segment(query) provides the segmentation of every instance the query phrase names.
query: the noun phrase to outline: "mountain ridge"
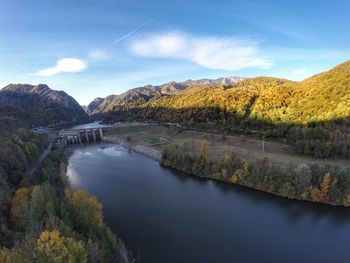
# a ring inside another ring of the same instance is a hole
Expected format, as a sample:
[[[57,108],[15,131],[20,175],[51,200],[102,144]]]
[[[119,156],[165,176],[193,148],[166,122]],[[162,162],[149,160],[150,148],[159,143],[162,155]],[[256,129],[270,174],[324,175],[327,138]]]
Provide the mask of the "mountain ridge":
[[[88,120],[88,116],[83,109],[74,98],[70,96],[65,92],[51,89],[45,84],[32,85],[28,84],[9,84],[0,90],[0,104],[4,105],[8,105],[19,108],[31,114],[31,123],[34,125],[44,125],[48,124],[52,125],[68,123],[75,123]]]
[[[91,115],[92,114],[101,113],[115,110],[117,107],[130,106],[143,103],[148,101],[157,94],[161,95],[172,94],[181,91],[185,90],[195,85],[207,85],[218,84],[233,85],[245,79],[246,78],[234,76],[230,76],[228,77],[223,77],[215,79],[205,79],[193,80],[189,79],[181,82],[172,81],[159,85],[147,85],[130,89],[118,95],[110,95],[104,98],[96,97],[87,107],[87,113]]]
[[[302,81],[293,81],[279,78],[267,77],[248,78],[238,82],[233,86],[226,86],[222,84],[194,85],[180,92],[154,97],[148,101],[129,108],[142,112],[139,117],[169,122],[185,122],[192,119],[202,122],[211,121],[215,122],[232,117],[232,124],[244,119],[250,122],[264,122],[272,124],[301,125],[308,125],[315,122],[323,122],[350,117],[350,61],[346,61],[329,70],[310,77]],[[115,112],[116,114],[128,111],[128,107],[120,107]],[[172,116],[168,115],[173,109]]]

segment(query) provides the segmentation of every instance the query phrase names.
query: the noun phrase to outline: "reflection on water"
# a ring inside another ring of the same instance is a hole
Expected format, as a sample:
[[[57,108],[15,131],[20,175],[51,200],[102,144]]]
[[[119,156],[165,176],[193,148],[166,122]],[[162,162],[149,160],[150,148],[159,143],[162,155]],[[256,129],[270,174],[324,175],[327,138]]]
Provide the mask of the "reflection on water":
[[[93,144],[83,148],[89,155],[82,154],[80,148],[76,148],[69,161],[68,174],[71,185],[76,188],[85,188],[95,194],[103,204],[106,221],[126,242],[136,253],[142,262],[349,262],[350,252],[347,247],[350,242],[350,209],[294,201],[276,197],[272,195],[224,183],[201,179],[184,174],[174,170],[162,168],[154,161],[138,154],[127,150],[114,144]]]
[[[112,147],[111,148],[107,148],[101,149],[102,148],[98,149],[101,150],[104,154],[117,157],[118,156],[125,154],[125,151],[121,150],[120,148]]]

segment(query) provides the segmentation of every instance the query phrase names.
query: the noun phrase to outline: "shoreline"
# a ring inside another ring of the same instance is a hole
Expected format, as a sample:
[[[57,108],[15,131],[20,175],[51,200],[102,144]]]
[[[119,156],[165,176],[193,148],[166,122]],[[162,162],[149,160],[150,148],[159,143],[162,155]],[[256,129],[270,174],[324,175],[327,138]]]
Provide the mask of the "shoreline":
[[[305,199],[292,198],[285,196],[272,192],[247,186],[247,185],[240,183],[233,183],[229,181],[219,178],[210,176],[206,177],[203,177],[192,173],[177,167],[170,165],[163,165],[161,162],[162,152],[159,150],[153,148],[153,147],[130,143],[124,139],[119,137],[107,136],[103,138],[103,141],[115,143],[125,148],[141,154],[152,159],[156,161],[161,165],[168,168],[174,169],[178,171],[186,173],[190,176],[194,176],[200,178],[204,178],[238,186],[246,188],[251,190],[265,193],[270,194],[278,198],[282,198],[296,201],[300,201],[309,202],[320,205],[330,205],[334,207],[346,207],[346,206],[330,202],[317,202]]]
[[[125,148],[136,152],[144,155],[160,163],[161,159],[162,152],[161,151],[148,146],[146,146],[139,144],[135,144],[128,142],[124,139],[116,137],[111,137],[107,136],[103,138],[103,141],[115,143]]]

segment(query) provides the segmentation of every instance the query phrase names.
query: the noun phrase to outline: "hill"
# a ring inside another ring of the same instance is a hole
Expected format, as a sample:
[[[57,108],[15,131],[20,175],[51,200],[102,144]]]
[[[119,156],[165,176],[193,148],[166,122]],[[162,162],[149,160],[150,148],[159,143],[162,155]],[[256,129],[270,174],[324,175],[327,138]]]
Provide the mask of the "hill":
[[[40,85],[17,84],[10,84],[2,89],[0,92],[0,104],[18,108],[30,114],[29,116],[31,124],[38,125],[74,123],[88,120],[88,117],[81,106],[70,96],[63,91],[58,91],[50,89],[47,85],[39,84]]]
[[[8,133],[21,127],[28,127],[29,123],[30,115],[21,109],[8,105],[4,105],[0,104],[0,136],[6,135]]]
[[[154,97],[147,102],[128,108],[120,107],[111,113],[109,117],[116,121],[130,120],[180,123],[184,126],[203,130],[214,129],[226,132],[254,133],[258,136],[263,136],[278,139],[295,145],[298,152],[315,155],[319,157],[339,156],[344,157],[350,157],[350,129],[349,125],[350,107],[350,60],[326,72],[319,74],[300,82],[268,77],[261,77],[242,80],[234,85],[211,84],[203,85],[195,85],[181,91],[169,94],[163,94]]]
[[[87,109],[88,114],[95,114],[102,113],[119,110],[119,108],[128,108],[148,102],[152,98],[157,95],[167,95],[175,93],[181,91],[185,90],[195,85],[222,84],[234,84],[244,79],[243,78],[231,76],[232,77],[213,79],[187,80],[183,82],[177,82],[173,81],[160,85],[148,85],[141,87],[131,89],[119,95],[111,95],[105,98],[96,98],[88,105]]]

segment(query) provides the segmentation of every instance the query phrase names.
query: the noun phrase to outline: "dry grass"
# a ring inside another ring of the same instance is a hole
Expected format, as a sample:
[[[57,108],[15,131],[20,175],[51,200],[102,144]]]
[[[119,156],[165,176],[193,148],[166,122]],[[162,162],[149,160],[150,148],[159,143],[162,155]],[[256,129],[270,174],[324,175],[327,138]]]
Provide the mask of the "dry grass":
[[[291,166],[296,166],[302,163],[324,165],[329,164],[334,165],[340,168],[350,168],[350,161],[338,159],[319,159],[312,157],[299,155],[295,154],[292,146],[276,142],[265,141],[264,152],[263,149],[263,141],[243,136],[232,136],[207,133],[188,130],[182,131],[174,127],[168,128],[161,126],[136,126],[132,127],[122,127],[110,130],[105,134],[107,137],[112,135],[127,138],[132,142],[147,146],[151,146],[160,150],[167,148],[174,149],[194,155],[198,155],[200,146],[203,141],[208,141],[209,155],[210,159],[215,160],[221,159],[226,154],[232,154],[241,159],[245,159],[254,162],[267,158],[270,163],[277,165],[283,168],[287,169]]]

